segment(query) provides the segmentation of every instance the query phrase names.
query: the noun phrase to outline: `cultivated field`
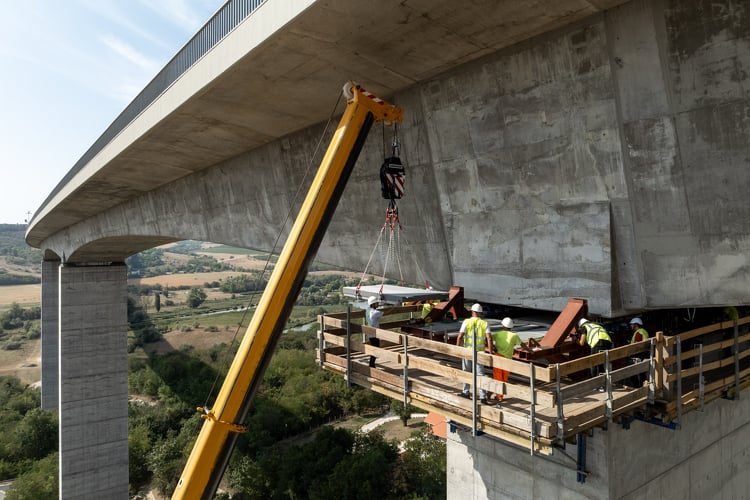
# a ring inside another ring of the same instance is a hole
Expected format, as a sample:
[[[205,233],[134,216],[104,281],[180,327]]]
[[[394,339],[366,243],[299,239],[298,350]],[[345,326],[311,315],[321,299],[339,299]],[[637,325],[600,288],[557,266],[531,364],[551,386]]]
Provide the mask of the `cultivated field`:
[[[12,350],[0,350],[0,375],[8,375],[17,377],[23,384],[31,384],[38,383],[41,378],[41,339],[25,340],[22,344],[20,349]]]
[[[207,324],[215,322],[204,317],[186,321],[173,320],[173,330],[166,333],[161,341],[145,346],[149,352],[163,353],[183,348],[188,344],[197,349],[208,349],[214,345],[223,343],[230,344],[236,335],[239,341],[243,336],[247,325],[238,328],[236,324],[228,326],[221,325],[218,332],[207,332],[200,326],[189,332],[183,332],[178,329],[184,324],[191,324],[197,321]],[[23,341],[21,348],[16,350],[0,350],[0,375],[12,375],[29,384],[40,381],[41,361],[41,343],[39,339]],[[201,273],[178,273],[138,279],[129,279],[127,284],[149,286],[160,285],[165,288],[190,287],[202,287],[205,283],[222,282],[230,277],[240,275],[240,271],[233,270],[228,271]],[[8,310],[13,302],[25,307],[41,304],[41,284],[26,285],[0,286],[0,313]],[[222,262],[246,269],[261,270],[266,266],[265,255],[242,253],[224,253],[207,251],[198,253],[210,256]],[[166,307],[162,299],[163,311],[183,309],[189,290],[170,290],[168,299],[174,301],[175,306]],[[208,302],[215,300],[229,300],[231,295],[214,288],[206,288]],[[343,275],[350,279],[359,279],[362,273],[331,271],[314,271],[311,275]],[[189,255],[166,252],[165,261],[183,263],[190,259]],[[142,297],[142,304],[149,312],[153,312],[153,297]],[[247,305],[248,298],[237,296],[236,306]],[[34,275],[33,271],[13,268],[13,273]],[[274,264],[269,264],[269,276]]]
[[[189,286],[187,287],[201,286],[205,283],[220,282],[229,277],[241,274],[239,271],[222,271],[220,272],[196,273],[182,273],[156,276],[152,277],[128,279],[128,284],[133,285],[146,285],[150,286],[159,285],[163,287],[174,287]]]
[[[8,309],[13,302],[20,304],[18,305],[26,306],[41,303],[41,284],[30,284],[27,285],[0,286],[0,312]]]

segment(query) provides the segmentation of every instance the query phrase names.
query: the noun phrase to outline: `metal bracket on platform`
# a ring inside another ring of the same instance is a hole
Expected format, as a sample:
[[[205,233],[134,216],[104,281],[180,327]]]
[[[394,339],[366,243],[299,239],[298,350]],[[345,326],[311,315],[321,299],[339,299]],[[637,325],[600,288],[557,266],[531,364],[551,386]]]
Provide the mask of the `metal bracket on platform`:
[[[460,427],[464,429],[468,432],[470,431],[474,437],[481,436],[485,434],[485,432],[477,429],[473,430],[466,425],[458,423],[452,420],[448,420],[446,421],[448,428],[449,433],[457,433],[459,428]]]
[[[703,373],[703,345],[702,342],[699,346],[699,391],[700,409],[699,411],[704,412],[705,390],[705,381]]]
[[[739,336],[738,325],[737,320],[734,320],[734,344],[733,348],[734,354],[734,362],[735,382],[735,386],[734,399],[737,400],[740,398],[740,367],[739,348],[739,344],[738,340]]]
[[[682,374],[682,353],[681,340],[678,334],[675,345],[676,350],[677,390],[677,395],[676,399],[677,407],[677,421],[675,425],[678,430],[681,426],[682,414]]]
[[[557,408],[557,430],[558,442],[562,444],[562,448],[565,449],[564,414],[564,408],[561,384],[560,366],[558,362],[555,367],[556,371],[556,394],[557,402],[556,400]]]
[[[324,365],[325,357],[325,339],[324,334],[325,326],[324,315],[320,315],[319,334],[319,367],[322,369]]]
[[[535,414],[536,399],[535,386],[535,366],[532,362],[530,365],[530,391],[531,389],[530,414],[531,425],[530,434],[530,454],[533,456],[535,453],[536,427]]]
[[[577,476],[577,482],[581,483],[585,483],[588,475],[588,471],[586,469],[586,435],[582,433],[578,433],[576,436],[577,454],[577,470],[576,468]]]
[[[456,423],[451,420],[447,420],[448,429],[450,433],[455,433],[457,432],[457,428]]]
[[[656,342],[656,338],[651,338],[650,342],[649,355],[649,363],[648,386],[648,403],[653,404],[655,400],[655,392],[656,388],[655,386],[656,364],[655,356]]]
[[[605,371],[606,377],[605,381],[606,395],[607,393],[605,404],[605,414],[609,422],[611,422],[613,418],[613,398],[612,394],[611,365],[609,357],[609,349],[604,352],[605,356]]]
[[[351,304],[347,304],[346,329],[346,335],[347,339],[346,344],[346,364],[347,362],[345,379],[349,387],[353,385],[350,374],[351,374]]]
[[[666,428],[673,430],[679,430],[679,425],[674,422],[665,422],[657,418],[647,417],[636,414],[627,417],[630,421],[637,420],[653,425]]]
[[[404,410],[405,412],[408,405],[409,384],[408,367],[409,362],[408,345],[408,335],[402,335],[403,344],[404,350],[404,355],[403,378],[404,382],[403,399]]]

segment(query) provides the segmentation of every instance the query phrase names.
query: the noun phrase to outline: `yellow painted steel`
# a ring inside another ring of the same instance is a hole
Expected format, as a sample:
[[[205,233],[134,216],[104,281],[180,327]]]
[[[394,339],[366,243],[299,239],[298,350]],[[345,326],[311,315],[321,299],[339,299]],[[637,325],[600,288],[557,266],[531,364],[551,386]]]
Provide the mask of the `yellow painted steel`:
[[[221,476],[233,444],[231,433],[244,429],[239,419],[244,419],[248,401],[263,374],[263,360],[270,355],[269,349],[275,346],[276,338],[287,319],[295,297],[289,298],[291,293],[296,293],[295,284],[306,275],[308,265],[314,255],[310,255],[315,237],[321,238],[319,231],[326,215],[338,201],[341,189],[340,180],[366,121],[370,120],[394,123],[402,121],[402,109],[372,96],[350,82],[344,87],[348,98],[347,106],[311,186],[231,366],[212,409],[200,409],[204,423],[172,497],[176,499],[210,498]]]

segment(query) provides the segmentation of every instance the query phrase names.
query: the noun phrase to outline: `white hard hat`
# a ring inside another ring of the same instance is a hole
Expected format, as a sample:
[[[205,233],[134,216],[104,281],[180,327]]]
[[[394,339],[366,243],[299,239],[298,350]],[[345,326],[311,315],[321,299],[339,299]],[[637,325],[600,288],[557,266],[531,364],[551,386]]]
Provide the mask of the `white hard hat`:
[[[373,296],[370,296],[368,299],[368,305],[372,305],[374,303],[378,302],[378,301],[377,297]]]
[[[642,326],[643,324],[642,320],[640,318],[636,317],[630,321],[630,324],[634,324]]]
[[[585,318],[581,318],[578,323],[578,327],[580,327],[589,321]]]
[[[481,304],[477,303],[476,303],[472,305],[471,310],[473,312],[482,313],[483,311]]]
[[[514,327],[514,323],[512,319],[508,317],[505,317],[502,321],[503,328],[504,327],[510,329],[511,329]]]

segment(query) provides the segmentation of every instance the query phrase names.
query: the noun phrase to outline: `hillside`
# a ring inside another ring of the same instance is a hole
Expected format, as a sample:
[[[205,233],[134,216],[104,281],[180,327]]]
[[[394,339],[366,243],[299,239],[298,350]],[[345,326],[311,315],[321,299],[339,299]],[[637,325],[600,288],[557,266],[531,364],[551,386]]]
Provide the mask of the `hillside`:
[[[196,348],[209,348],[216,344],[229,341],[235,332],[240,313],[205,317],[199,317],[214,311],[238,311],[254,299],[248,294],[253,291],[262,270],[267,267],[265,277],[272,269],[275,258],[259,252],[194,241],[184,241],[144,251],[127,259],[129,293],[140,307],[153,316],[152,320],[164,338],[149,346],[149,350],[166,351],[192,344]],[[24,239],[25,225],[0,225],[0,276],[7,278],[0,286],[0,317],[9,313],[14,306],[30,310],[39,307],[41,301],[40,264],[42,256],[40,251],[26,246]],[[33,333],[41,330],[38,320],[29,325],[20,323],[0,330],[0,375],[14,375],[26,383],[33,383],[39,380],[40,360],[39,336]],[[327,297],[333,292],[340,290],[344,279],[351,281],[359,278],[359,274],[342,272],[314,264],[306,290],[299,303],[309,307],[332,303]],[[200,288],[205,294],[205,302],[198,308],[189,308],[187,303],[192,288]],[[155,297],[158,293],[162,297],[160,314],[155,311]],[[203,327],[210,328],[215,332],[205,337],[196,333],[205,331]],[[315,313],[303,308],[301,314],[313,317]],[[301,324],[311,321],[304,316],[294,321]],[[248,278],[242,281],[238,277],[244,275]],[[193,329],[192,333],[185,332],[186,328]],[[13,284],[28,281],[32,284]]]
[[[26,225],[20,224],[0,224],[0,285],[18,285],[39,283],[41,278],[40,263],[42,259],[42,252],[27,245],[24,240]]]

